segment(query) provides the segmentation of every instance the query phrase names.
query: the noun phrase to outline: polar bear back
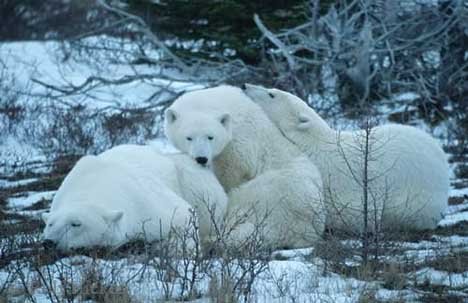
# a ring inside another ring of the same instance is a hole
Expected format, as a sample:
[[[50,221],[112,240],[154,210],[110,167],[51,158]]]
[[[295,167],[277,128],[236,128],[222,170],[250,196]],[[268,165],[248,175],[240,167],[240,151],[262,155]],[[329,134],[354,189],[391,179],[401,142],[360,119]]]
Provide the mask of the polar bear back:
[[[86,156],[79,160],[75,166],[65,179],[53,200],[51,210],[52,214],[69,213],[79,209],[82,213],[81,218],[86,219],[86,211],[104,215],[114,212],[122,212],[123,215],[109,235],[113,245],[119,245],[135,237],[150,240],[156,240],[166,236],[172,227],[187,228],[192,214],[190,205],[166,184],[173,178],[168,178],[170,172],[177,179],[177,173],[172,162],[164,156],[154,157],[149,149],[136,147],[131,154],[132,145],[114,149],[97,156]],[[128,163],[120,161],[125,160],[127,155],[131,155],[134,159],[128,159]],[[160,179],[159,174],[168,175]]]
[[[164,205],[164,201],[168,201],[172,204],[166,208],[157,208],[157,213],[154,213],[154,208],[143,211],[136,216],[142,217],[143,214],[153,214],[153,218],[170,218],[174,216],[173,220],[177,220],[178,216],[174,213],[178,208],[182,214],[187,213],[189,207],[193,208],[197,214],[202,241],[208,240],[208,236],[212,233],[213,223],[220,224],[227,206],[227,196],[213,172],[209,169],[198,164],[187,155],[180,153],[162,154],[151,146],[120,145],[99,155],[101,159],[112,162],[124,167],[135,186],[142,186],[142,200],[151,197],[157,197],[156,201],[148,201],[148,203],[158,203]],[[175,221],[175,225],[183,222]]]
[[[384,225],[387,229],[406,226],[419,229],[434,228],[447,204],[449,185],[449,171],[446,156],[436,140],[424,132],[413,127],[393,124],[374,127],[369,134],[369,148],[368,175],[371,204],[369,210],[373,213],[376,206],[382,215]],[[315,146],[311,155],[313,160],[317,162],[323,174],[329,196],[329,203],[336,205],[344,204],[351,211],[340,211],[342,218],[332,217],[331,221],[335,225],[343,220],[347,222],[353,222],[358,213],[362,211],[362,184],[364,169],[364,142],[366,134],[363,130],[351,132],[339,132],[335,139],[321,149]],[[313,147],[316,142],[309,141],[309,146]]]
[[[161,182],[179,194],[180,192],[176,164],[166,155],[162,154],[157,150],[151,146],[135,145],[120,145],[102,153],[98,157],[104,160],[119,164],[126,167],[130,172],[137,172],[134,177],[144,182]]]
[[[448,165],[446,156],[436,140],[424,132],[414,127],[390,124],[373,128],[369,131],[368,160],[366,166],[366,132],[362,130],[341,132],[331,129],[322,118],[300,98],[289,93],[276,89],[267,89],[252,85],[246,85],[245,92],[253,101],[264,109],[268,116],[288,139],[299,147],[319,167],[324,182],[325,196],[330,213],[329,220],[330,226],[335,227],[342,224],[345,229],[352,227],[358,230],[363,227],[362,220],[355,219],[362,217],[364,194],[364,189],[368,188],[367,192],[370,199],[371,211],[376,219],[383,218],[383,225],[389,229],[404,227],[423,229],[436,227],[436,223],[447,204],[449,184]],[[368,173],[367,184],[364,184],[365,167]],[[374,213],[375,207],[380,208]]]
[[[180,190],[177,174],[177,170],[175,165],[170,159],[148,146],[128,145],[120,145],[104,152],[96,156],[92,155],[88,155],[81,158],[66,177],[63,182],[61,189],[56,195],[57,199],[66,194],[69,198],[67,203],[74,203],[75,200],[79,201],[89,197],[100,197],[108,203],[110,196],[115,195],[107,188],[114,188],[123,195],[126,195],[128,187],[141,187],[149,192],[149,197],[153,188],[167,187],[179,194]],[[53,207],[59,207],[60,203],[53,203]],[[151,186],[151,184],[157,184],[160,186]]]
[[[443,211],[447,205],[449,188],[449,169],[446,155],[436,140],[424,132],[414,127],[395,124],[375,127],[376,137],[383,138],[385,151],[380,164],[379,172],[388,172],[386,177],[390,190],[394,190],[394,200],[399,200],[392,203],[393,210],[388,210],[391,215],[389,221],[394,223],[400,217],[409,221],[414,221],[407,224],[419,228],[434,228],[442,216]]]
[[[128,145],[120,145],[109,150],[97,156],[107,165],[111,165],[125,173],[119,174],[116,183],[122,185],[118,190],[124,198],[118,202],[123,202],[130,215],[129,226],[133,224],[132,216],[141,220],[153,221],[158,224],[161,219],[171,218],[176,227],[185,222],[190,211],[190,204],[183,198],[178,177],[178,171],[174,162],[167,156],[160,153],[153,148],[148,146]],[[141,227],[137,223],[137,229]]]

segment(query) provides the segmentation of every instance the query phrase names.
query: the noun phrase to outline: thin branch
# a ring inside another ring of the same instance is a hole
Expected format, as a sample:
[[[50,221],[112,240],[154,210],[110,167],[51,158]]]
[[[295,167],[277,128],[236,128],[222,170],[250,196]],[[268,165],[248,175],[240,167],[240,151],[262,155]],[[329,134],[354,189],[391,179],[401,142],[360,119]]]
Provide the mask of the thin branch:
[[[268,30],[261,20],[257,14],[254,14],[254,21],[257,26],[264,36],[267,38],[279,49],[286,59],[291,70],[295,70],[296,65],[295,62],[294,58],[291,56],[287,46],[280,41],[272,32]]]
[[[127,18],[130,20],[132,20],[140,26],[143,33],[156,45],[162,50],[183,70],[188,70],[190,69],[180,58],[173,54],[159,38],[151,31],[149,27],[144,20],[140,17],[110,5],[104,0],[98,0],[98,4],[110,11],[119,15]]]

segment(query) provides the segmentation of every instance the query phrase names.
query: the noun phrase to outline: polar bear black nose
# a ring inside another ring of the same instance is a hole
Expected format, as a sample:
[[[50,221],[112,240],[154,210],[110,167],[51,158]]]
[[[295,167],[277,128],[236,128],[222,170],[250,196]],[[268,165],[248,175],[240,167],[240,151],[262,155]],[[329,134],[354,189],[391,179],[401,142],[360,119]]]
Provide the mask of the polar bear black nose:
[[[195,159],[197,163],[202,164],[200,165],[204,165],[208,162],[208,158],[204,157],[196,157]]]
[[[247,87],[246,87],[245,83],[241,85],[241,89],[244,90],[246,90]]]
[[[45,239],[42,243],[42,244],[45,249],[52,249],[56,248],[56,243],[53,241],[49,239]]]

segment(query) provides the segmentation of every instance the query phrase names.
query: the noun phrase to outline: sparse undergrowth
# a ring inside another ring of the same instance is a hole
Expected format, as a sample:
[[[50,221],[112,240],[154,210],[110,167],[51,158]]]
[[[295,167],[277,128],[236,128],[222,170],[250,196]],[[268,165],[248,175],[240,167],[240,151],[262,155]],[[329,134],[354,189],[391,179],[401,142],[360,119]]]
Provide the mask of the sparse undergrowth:
[[[215,249],[197,259],[168,257],[160,248],[159,244],[147,244],[140,242],[133,242],[114,251],[105,249],[78,251],[71,255],[44,250],[40,244],[40,233],[44,225],[37,215],[49,206],[50,199],[42,198],[18,209],[11,209],[10,199],[21,197],[28,198],[32,193],[56,190],[74,161],[76,156],[65,169],[51,169],[51,173],[39,174],[30,172],[2,178],[10,184],[1,190],[3,215],[0,227],[1,235],[0,289],[5,300],[22,298],[31,301],[37,301],[37,290],[41,288],[49,300],[55,302],[70,301],[78,299],[99,302],[133,302],[136,295],[135,284],[149,279],[148,272],[154,273],[160,298],[191,300],[207,296],[214,302],[236,302],[254,299],[256,284],[274,281],[273,285],[278,294],[292,302],[302,296],[291,289],[292,282],[271,274],[267,268],[278,262],[288,264],[297,260],[297,255],[275,253],[269,256],[268,251],[255,250],[247,254],[227,256]],[[468,222],[461,221],[456,224],[439,228],[434,231],[417,232],[393,235],[387,239],[378,259],[362,264],[359,254],[359,241],[329,232],[311,252],[299,254],[304,266],[317,266],[318,274],[324,277],[337,274],[345,281],[354,278],[368,286],[359,288],[358,302],[389,302],[379,293],[381,289],[396,292],[391,302],[405,302],[408,294],[416,295],[420,302],[463,302],[468,299]],[[433,280],[430,275],[426,278],[423,273],[428,269],[445,277],[441,280]],[[180,290],[181,285],[187,289],[192,273],[197,277],[190,283],[197,286],[191,290]],[[467,199],[456,200],[455,208],[468,203]],[[249,295],[241,295],[240,290],[246,291]],[[247,279],[249,273],[254,275],[251,280]],[[259,272],[251,271],[259,265]],[[55,287],[60,287],[61,291],[52,291]],[[193,271],[193,265],[197,263],[197,270]],[[208,281],[205,287],[201,281]],[[247,260],[256,260],[253,264]],[[316,283],[309,287],[318,287]],[[138,270],[130,270],[136,266]]]
[[[254,245],[241,250],[226,252],[218,246],[197,256],[172,256],[158,243],[132,242],[116,250],[102,249],[76,251],[71,255],[43,249],[40,243],[40,234],[44,226],[38,215],[50,206],[51,197],[41,197],[15,208],[10,199],[29,199],[37,193],[53,192],[79,157],[59,157],[50,168],[48,173],[25,172],[0,177],[4,184],[0,192],[1,213],[0,230],[0,300],[7,302],[14,300],[38,301],[38,293],[42,293],[50,302],[70,302],[74,300],[90,300],[96,302],[133,302],[139,298],[192,300],[206,297],[213,302],[250,302],[269,295],[293,302],[305,298],[319,302],[334,296],[331,290],[321,290],[321,284],[332,276],[352,288],[357,296],[350,295],[348,302],[404,302],[413,299],[423,302],[466,302],[468,296],[468,221],[463,220],[429,231],[386,234],[385,240],[380,243],[378,256],[364,265],[360,256],[360,240],[328,230],[322,241],[312,249],[283,251],[271,253]],[[468,211],[468,198],[458,195],[450,198],[451,214],[459,215]],[[298,274],[294,264],[299,261],[310,272]],[[154,294],[144,294],[140,284],[150,288]],[[464,175],[463,170],[454,170],[458,178],[456,184]],[[297,284],[306,283],[299,292]],[[354,281],[360,281],[360,286],[352,286]],[[278,274],[278,265],[285,271]],[[266,291],[262,285],[270,287]],[[310,275],[318,277],[311,280]]]

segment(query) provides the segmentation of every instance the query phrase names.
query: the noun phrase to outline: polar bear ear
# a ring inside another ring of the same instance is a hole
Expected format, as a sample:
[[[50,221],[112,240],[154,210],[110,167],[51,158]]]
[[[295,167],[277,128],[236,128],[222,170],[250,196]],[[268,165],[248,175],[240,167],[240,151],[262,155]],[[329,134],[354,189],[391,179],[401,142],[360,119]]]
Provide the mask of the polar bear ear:
[[[167,122],[168,123],[172,123],[176,121],[178,117],[178,114],[172,109],[167,109],[165,112],[165,119]]]
[[[231,121],[231,116],[227,113],[223,114],[219,117],[219,119],[220,123],[227,129],[231,128],[230,127]]]
[[[46,223],[47,223],[50,213],[48,212],[43,212],[41,216],[43,221]]]
[[[115,223],[119,221],[123,216],[123,211],[111,211],[104,215],[104,219],[109,222]]]
[[[299,114],[298,121],[298,129],[301,130],[305,130],[309,129],[312,125],[311,119],[305,115],[303,114]]]

